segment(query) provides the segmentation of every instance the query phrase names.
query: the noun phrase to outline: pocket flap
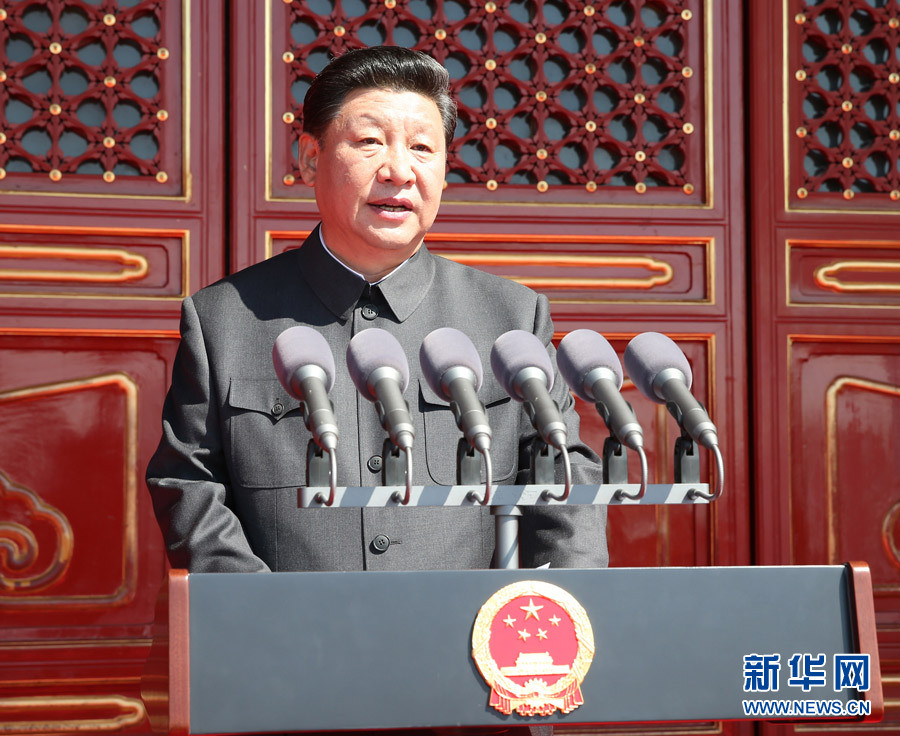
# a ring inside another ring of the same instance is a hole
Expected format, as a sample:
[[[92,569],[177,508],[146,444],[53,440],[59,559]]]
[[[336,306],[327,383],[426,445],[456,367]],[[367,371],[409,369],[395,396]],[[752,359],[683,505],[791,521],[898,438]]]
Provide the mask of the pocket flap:
[[[276,421],[290,412],[300,408],[300,401],[288,394],[277,379],[249,379],[233,378],[230,383],[228,399],[228,404],[233,408],[259,412],[272,416]]]

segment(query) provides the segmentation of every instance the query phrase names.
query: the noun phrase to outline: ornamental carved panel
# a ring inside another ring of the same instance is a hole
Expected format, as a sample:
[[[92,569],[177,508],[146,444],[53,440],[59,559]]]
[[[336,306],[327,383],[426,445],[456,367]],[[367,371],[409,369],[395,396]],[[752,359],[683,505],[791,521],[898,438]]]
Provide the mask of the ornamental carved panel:
[[[787,57],[786,81],[788,94],[788,198],[792,208],[900,211],[900,17],[900,2],[894,0],[863,2],[855,0],[791,0],[785,26]]]
[[[92,297],[106,299],[170,300],[177,303],[187,295],[189,280],[189,244],[188,233],[172,231],[133,228],[123,231],[112,231],[102,228],[83,229],[82,233],[59,227],[50,228],[0,226],[0,297],[51,297],[68,300]]]
[[[310,82],[332,57],[354,48],[382,44],[411,47],[434,56],[450,71],[452,92],[459,104],[459,120],[451,149],[445,201],[478,201],[489,191],[491,201],[604,202],[698,206],[708,202],[706,139],[708,130],[705,98],[711,75],[704,52],[709,5],[698,0],[476,0],[326,0],[270,2],[267,33],[272,40],[270,63],[272,148],[271,195],[276,199],[302,198],[296,148],[302,128],[302,103]]]
[[[0,10],[0,191],[11,191],[176,197],[184,195],[186,156],[182,126],[184,3],[174,0],[110,0],[101,2],[81,0],[7,1]]]
[[[82,625],[94,626],[94,638],[107,636],[108,626],[119,626],[113,637],[140,633],[152,618],[153,603],[163,570],[162,543],[143,484],[143,468],[157,440],[163,388],[168,381],[170,353],[176,341],[109,335],[52,337],[35,330],[34,334],[0,334],[0,406],[5,420],[0,430],[0,612],[0,642],[16,638],[16,628],[55,624],[57,636]]]
[[[892,241],[848,241],[806,240],[787,240],[789,306],[827,306],[847,309],[874,308],[867,317],[872,320],[879,318],[895,323],[896,313],[889,311],[882,316],[878,310],[895,310],[900,306],[900,243]]]

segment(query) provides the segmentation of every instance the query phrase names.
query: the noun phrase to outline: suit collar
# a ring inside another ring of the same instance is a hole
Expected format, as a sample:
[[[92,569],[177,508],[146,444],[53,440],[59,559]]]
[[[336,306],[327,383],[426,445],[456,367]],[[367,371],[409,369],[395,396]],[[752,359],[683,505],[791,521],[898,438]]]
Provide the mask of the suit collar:
[[[350,271],[323,249],[318,225],[309,236],[299,250],[300,267],[307,284],[320,300],[335,316],[343,321],[349,318],[350,314],[363,292],[366,282],[362,277]]]
[[[430,290],[435,272],[434,256],[423,245],[404,265],[374,287],[380,290],[383,297],[399,322],[403,322],[412,315]]]
[[[348,269],[325,250],[317,226],[299,250],[299,260],[302,273],[310,288],[327,308],[341,321],[347,320],[363,294],[369,295],[370,291],[379,292],[399,322],[405,321],[418,307],[431,287],[435,270],[434,257],[424,245],[400,268],[371,288],[361,276]]]

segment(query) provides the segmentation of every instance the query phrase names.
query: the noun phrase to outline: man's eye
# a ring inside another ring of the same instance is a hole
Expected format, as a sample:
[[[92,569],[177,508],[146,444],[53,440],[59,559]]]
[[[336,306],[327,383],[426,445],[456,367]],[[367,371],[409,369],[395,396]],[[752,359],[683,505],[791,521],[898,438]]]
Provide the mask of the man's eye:
[[[428,152],[432,151],[431,147],[425,144],[417,144],[412,147],[414,151]]]
[[[361,143],[367,145],[374,145],[379,143],[378,139],[372,137],[362,138]]]

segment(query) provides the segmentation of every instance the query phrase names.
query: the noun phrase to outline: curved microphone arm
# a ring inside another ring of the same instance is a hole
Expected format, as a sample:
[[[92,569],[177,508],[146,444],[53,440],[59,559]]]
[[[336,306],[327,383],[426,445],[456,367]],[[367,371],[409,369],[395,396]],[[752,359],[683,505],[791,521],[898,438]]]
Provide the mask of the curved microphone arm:
[[[571,463],[566,445],[560,445],[559,449],[562,455],[565,481],[565,487],[563,493],[558,496],[546,491],[541,494],[543,499],[547,500],[564,501],[568,499],[572,485],[572,476]]]
[[[485,489],[483,497],[480,498],[474,491],[468,494],[468,499],[482,505],[488,505],[493,488],[492,479],[492,460],[490,451],[487,447],[479,446],[475,448],[482,454],[485,471]]]
[[[404,452],[406,460],[405,475],[405,494],[401,497],[400,492],[395,492],[392,496],[392,500],[406,506],[410,501],[412,486],[412,447],[405,447],[401,449]]]
[[[314,499],[316,503],[322,504],[328,507],[332,506],[334,502],[336,490],[337,470],[336,448],[330,446],[327,450],[329,458],[329,479],[330,491],[329,496],[326,500],[322,493],[317,493]]]
[[[639,456],[641,468],[641,478],[640,487],[637,493],[633,494],[629,494],[623,490],[617,490],[614,496],[614,500],[621,500],[626,499],[635,501],[639,501],[644,497],[648,483],[648,463],[645,451],[642,446],[638,446],[635,450]]]
[[[724,462],[722,454],[717,443],[710,448],[714,455],[716,462],[716,488],[714,492],[710,494],[693,489],[688,494],[690,498],[700,498],[705,500],[711,502],[719,498],[723,490],[725,477]]]

